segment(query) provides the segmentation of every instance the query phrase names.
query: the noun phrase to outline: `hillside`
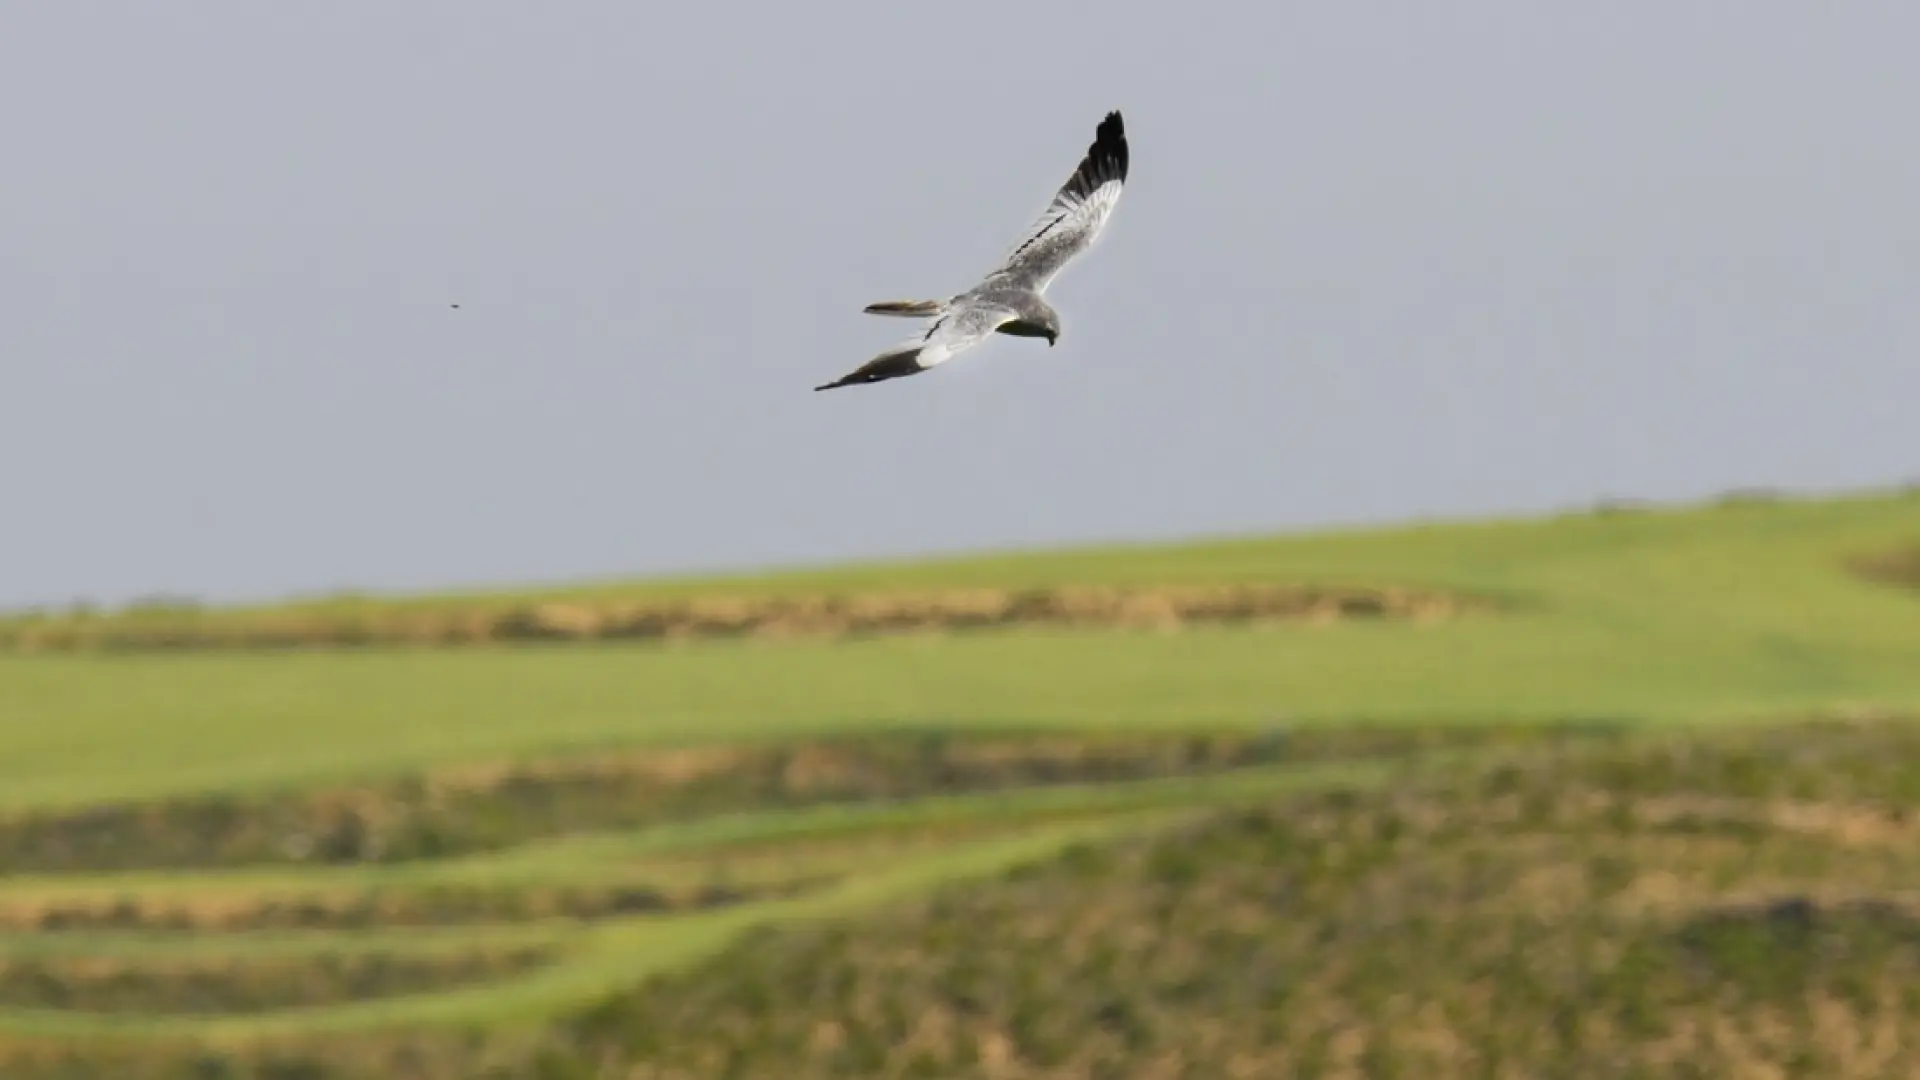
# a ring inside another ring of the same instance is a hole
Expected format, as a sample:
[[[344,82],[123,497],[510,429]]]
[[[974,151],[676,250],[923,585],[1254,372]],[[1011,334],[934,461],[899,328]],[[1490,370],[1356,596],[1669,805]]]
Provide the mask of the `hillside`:
[[[1076,847],[1053,861],[859,926],[764,935],[704,970],[607,1003],[565,1028],[555,1058],[603,1063],[597,1075],[668,1078],[728,1074],[809,1077],[1184,1075],[1431,1077],[1696,1075],[1913,1076],[1920,1067],[1920,903],[1916,903],[1920,729],[1907,725],[1683,739],[1519,760],[1456,783],[1408,786],[1391,792],[1304,795],[1121,845]]]
[[[1903,572],[1920,532],[1920,493],[1839,499],[1761,501],[1187,545],[1043,553],[723,581],[619,584],[535,593],[12,620],[0,681],[0,1075],[186,1077],[767,1075],[942,1075],[1162,1075],[1181,1063],[1254,1075],[1537,1075],[1577,1059],[1624,1076],[1686,1062],[1713,1076],[1763,1060],[1806,1075],[1865,1076],[1912,1061],[1886,1025],[1920,1013],[1899,991],[1911,948],[1920,603]],[[734,615],[725,632],[341,643],[248,639],[260,626],[403,625],[557,611]],[[798,633],[740,629],[741,612],[815,619]],[[29,636],[85,623],[60,643]]]
[[[1039,626],[830,639],[567,643],[513,646],[111,654],[0,654],[0,714],[37,720],[0,728],[0,806],[70,804],[191,792],[342,783],[421,770],[442,762],[590,751],[599,746],[848,734],[900,728],[1163,730],[1289,722],[1416,720],[1423,723],[1594,718],[1671,721],[1766,715],[1843,706],[1895,708],[1920,705],[1920,626],[1911,589],[1858,573],[1858,559],[1906,549],[1920,533],[1920,493],[1827,500],[1757,502],[1152,548],[1117,548],[814,573],[760,580],[612,586],[542,599],[869,595],[955,590],[1230,586],[1392,588],[1483,598],[1500,607],[1433,621],[1372,617],[1153,627]],[[368,603],[369,613],[494,601],[459,597]]]
[[[1754,1075],[1847,1078],[1907,1076],[1920,1068],[1920,908],[1914,897],[1920,787],[1920,724],[1821,724],[1583,740],[1512,749],[1471,769],[1281,795],[1124,835],[1084,839],[983,881],[947,887],[856,921],[798,922],[753,933],[704,964],[615,994],[535,1030],[511,1025],[478,1040],[433,1027],[248,1043],[15,1043],[12,1063],[22,1076],[223,1077],[611,1078],[1000,1076],[1617,1077]]]

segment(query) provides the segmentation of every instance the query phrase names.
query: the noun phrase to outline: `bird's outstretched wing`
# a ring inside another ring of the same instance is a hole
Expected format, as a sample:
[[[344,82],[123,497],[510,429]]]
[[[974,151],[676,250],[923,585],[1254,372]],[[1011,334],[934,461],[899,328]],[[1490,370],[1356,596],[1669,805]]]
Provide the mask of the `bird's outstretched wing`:
[[[987,276],[984,284],[1028,289],[1040,293],[1072,258],[1090,247],[1103,229],[1118,202],[1128,174],[1129,150],[1120,111],[1109,112],[1096,129],[1096,137],[1073,174],[1054,196],[1049,205],[999,267]]]
[[[963,298],[928,322],[925,329],[912,339],[886,351],[839,380],[815,387],[818,391],[916,374],[946,361],[986,339],[1000,326],[1017,317],[1017,312],[1005,306]]]

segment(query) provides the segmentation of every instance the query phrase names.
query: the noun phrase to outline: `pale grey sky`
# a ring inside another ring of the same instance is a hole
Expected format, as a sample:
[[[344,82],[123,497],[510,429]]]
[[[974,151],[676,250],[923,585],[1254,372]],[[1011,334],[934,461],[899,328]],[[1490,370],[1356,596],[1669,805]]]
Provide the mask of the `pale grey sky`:
[[[194,4],[10,4],[0,22],[0,606],[177,592],[212,599],[519,582],[1114,538],[1141,538],[1561,507],[1605,496],[1687,497],[1741,485],[1822,488],[1895,482],[1920,472],[1920,64],[1920,6],[1887,4],[1061,4],[686,4],[195,0]],[[995,262],[1072,168],[1102,113],[1124,109],[1133,148],[1130,186],[1103,241],[1049,293],[1066,321],[1060,345],[1003,338],[915,379],[814,394],[911,328],[859,312],[868,301],[957,292]]]

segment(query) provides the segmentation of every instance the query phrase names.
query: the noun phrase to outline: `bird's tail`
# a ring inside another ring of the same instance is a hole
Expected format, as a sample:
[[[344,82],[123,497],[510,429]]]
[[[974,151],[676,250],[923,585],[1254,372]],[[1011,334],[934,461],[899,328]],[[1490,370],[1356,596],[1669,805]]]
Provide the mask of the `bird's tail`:
[[[916,300],[912,301],[886,301],[870,304],[863,309],[865,313],[879,315],[905,317],[925,317],[937,314],[945,307],[945,302],[936,300]]]

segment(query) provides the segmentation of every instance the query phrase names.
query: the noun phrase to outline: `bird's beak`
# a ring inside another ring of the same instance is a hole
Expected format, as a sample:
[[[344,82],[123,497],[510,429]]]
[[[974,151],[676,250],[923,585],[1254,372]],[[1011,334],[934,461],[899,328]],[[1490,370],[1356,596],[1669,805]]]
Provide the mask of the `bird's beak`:
[[[1050,348],[1054,346],[1057,340],[1057,337],[1053,335],[1049,335],[1048,339]]]

